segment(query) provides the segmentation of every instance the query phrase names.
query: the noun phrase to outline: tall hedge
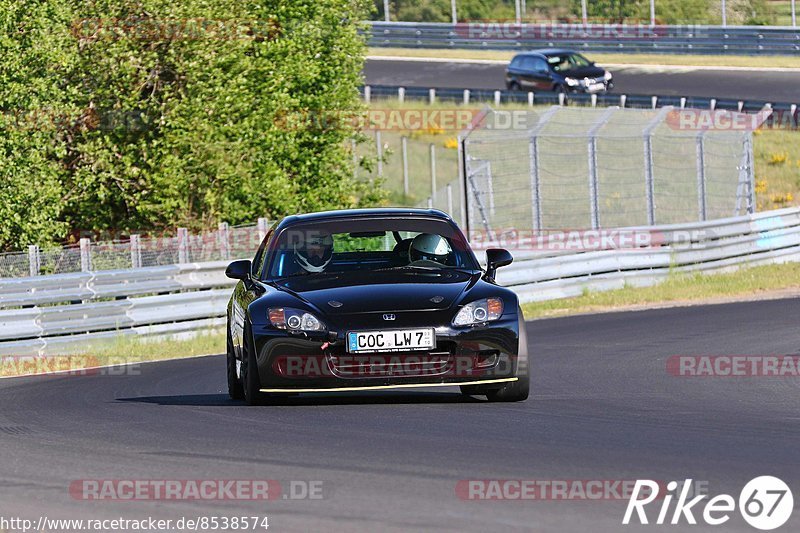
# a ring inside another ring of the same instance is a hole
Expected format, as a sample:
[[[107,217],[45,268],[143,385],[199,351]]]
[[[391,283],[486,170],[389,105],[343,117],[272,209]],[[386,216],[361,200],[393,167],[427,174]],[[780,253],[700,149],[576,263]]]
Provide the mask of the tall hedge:
[[[301,211],[352,206],[378,201],[382,195],[375,184],[354,181],[350,145],[357,121],[346,120],[361,109],[357,93],[365,46],[355,26],[367,16],[368,3],[357,0],[180,0],[0,0],[0,231],[0,247],[8,249],[35,242],[44,243],[64,238],[69,232],[144,229],[186,225],[200,229],[223,219],[234,224]],[[340,120],[308,120],[320,114]]]

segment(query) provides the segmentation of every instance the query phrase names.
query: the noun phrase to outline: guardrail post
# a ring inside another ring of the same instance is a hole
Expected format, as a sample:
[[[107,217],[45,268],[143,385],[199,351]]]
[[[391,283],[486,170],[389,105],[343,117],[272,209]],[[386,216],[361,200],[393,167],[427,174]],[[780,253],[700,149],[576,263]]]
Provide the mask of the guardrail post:
[[[739,100],[737,104],[737,108],[739,112],[742,112],[744,104],[744,101]]]
[[[796,27],[797,26],[796,21],[796,4],[795,0],[791,0],[790,4],[791,10],[791,15],[792,27]]]
[[[405,88],[403,87],[399,87],[398,90],[398,101],[401,103],[403,103],[405,98]]]
[[[534,103],[534,100],[535,96],[533,91],[529,91],[527,95],[529,108],[530,107],[533,107]]]
[[[652,109],[656,109],[658,100],[658,96],[653,95],[651,98]]]
[[[704,131],[701,131],[696,138],[697,179],[698,208],[699,212],[699,219],[704,222],[707,218],[706,180],[705,171]]]
[[[266,237],[268,230],[268,222],[266,218],[260,217],[262,218],[258,218],[257,229],[259,237],[259,244]]]
[[[717,100],[713,98],[711,98],[709,104],[710,110],[714,111],[716,108]]]
[[[403,136],[401,139],[402,163],[403,169],[403,190],[404,198],[407,198],[409,194],[409,185],[408,164],[407,141],[407,137]]]
[[[91,242],[89,238],[81,238],[80,241],[81,272],[87,272],[92,270],[91,251]]]
[[[177,228],[178,250],[178,264],[184,264],[189,263],[189,241],[188,232],[187,228]]]
[[[430,154],[430,164],[431,186],[431,197],[432,201],[436,202],[437,191],[437,187],[436,183],[437,179],[436,170],[436,163],[435,144],[431,142],[429,146]]]
[[[621,108],[625,108],[626,106],[627,95],[624,94],[620,96],[620,106]]]
[[[230,242],[229,237],[229,226],[227,222],[221,222],[218,226],[218,239],[220,251],[220,255],[223,260],[229,260],[231,256]]]
[[[370,85],[365,85],[364,88],[364,99],[365,103],[369,104],[371,101],[371,89]]]
[[[590,95],[591,107],[593,107],[593,108],[597,106],[597,94],[595,93],[593,93]]]
[[[452,24],[457,24],[457,13],[456,0],[451,0],[451,6]]]
[[[558,101],[560,106],[564,106],[566,101],[566,95],[563,93],[558,93]]]
[[[377,173],[378,177],[383,177],[383,161],[382,142],[381,133],[380,129],[376,129],[375,136],[376,147],[377,157]]]
[[[499,106],[501,101],[501,91],[497,90],[495,91],[494,92],[494,102],[495,106]]]
[[[41,265],[40,250],[38,245],[29,245],[28,249],[29,265],[29,273],[31,277],[40,275]]]
[[[681,97],[680,100],[680,108],[683,109],[685,108],[687,99],[685,98],[687,97]]]
[[[433,105],[435,103],[436,97],[436,89],[434,88],[430,88],[429,91],[429,105]]]
[[[433,207],[433,199],[430,197],[428,197],[427,202],[427,207],[430,209],[434,208]]]
[[[132,268],[142,268],[141,245],[140,235],[136,234],[132,234],[130,237],[130,241],[131,261]]]

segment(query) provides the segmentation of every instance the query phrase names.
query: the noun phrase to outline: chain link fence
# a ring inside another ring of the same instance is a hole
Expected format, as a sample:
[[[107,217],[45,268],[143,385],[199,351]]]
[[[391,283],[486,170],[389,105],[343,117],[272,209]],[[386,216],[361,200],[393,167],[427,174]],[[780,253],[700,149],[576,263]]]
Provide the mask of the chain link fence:
[[[135,234],[124,240],[93,241],[89,238],[81,238],[79,244],[41,249],[37,246],[30,246],[27,252],[20,252],[0,254],[0,278],[9,278],[99,270],[112,270],[246,258],[252,257],[269,228],[270,224],[266,219],[259,219],[258,224],[231,226],[222,222],[217,230],[192,235],[184,228],[178,228],[176,234],[146,237]]]
[[[529,110],[523,120],[514,120],[521,128],[497,128],[497,114],[505,112],[489,110],[483,120],[462,138],[468,226],[471,231],[502,231],[512,228],[523,229],[606,228],[691,222],[751,213],[755,210],[752,144],[752,132],[770,113],[766,109],[755,115],[719,110],[661,109],[581,108],[554,106],[534,116]]]

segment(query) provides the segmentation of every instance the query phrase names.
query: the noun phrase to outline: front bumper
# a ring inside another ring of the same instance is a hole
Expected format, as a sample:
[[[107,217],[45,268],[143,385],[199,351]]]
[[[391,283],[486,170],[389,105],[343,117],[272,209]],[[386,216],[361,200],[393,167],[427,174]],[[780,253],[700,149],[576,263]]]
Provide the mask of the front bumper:
[[[289,333],[267,326],[254,326],[253,331],[256,357],[262,392],[278,393],[397,389],[432,386],[475,385],[497,386],[516,381],[518,373],[526,361],[520,361],[518,346],[518,318],[514,312],[488,325],[469,328],[435,327],[436,345],[432,350],[397,352],[346,353],[346,330],[314,338]],[[431,327],[419,324],[403,324],[403,327]]]

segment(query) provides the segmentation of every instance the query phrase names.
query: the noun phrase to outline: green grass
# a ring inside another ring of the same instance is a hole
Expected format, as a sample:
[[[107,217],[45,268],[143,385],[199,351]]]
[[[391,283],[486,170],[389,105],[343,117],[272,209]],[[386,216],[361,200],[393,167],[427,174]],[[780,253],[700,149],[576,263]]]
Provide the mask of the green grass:
[[[787,263],[744,268],[730,273],[710,274],[672,274],[662,283],[648,287],[628,287],[616,290],[600,292],[587,292],[577,297],[525,304],[523,309],[526,319],[530,319],[614,310],[640,306],[649,306],[655,304],[684,304],[694,302],[709,302],[771,294],[777,291],[791,289],[800,289],[800,263]]]
[[[687,66],[717,66],[783,68],[800,68],[800,56],[758,56],[712,55],[645,54],[623,53],[618,54],[586,52],[587,57],[599,64],[635,64],[658,65]],[[476,59],[509,61],[516,52],[512,50],[504,51],[454,49],[380,48],[374,47],[369,49],[368,56],[390,56],[455,59]]]
[[[189,339],[165,339],[157,340],[121,335],[112,340],[100,341],[91,344],[78,353],[38,358],[34,361],[24,357],[14,357],[0,358],[0,377],[27,375],[56,371],[75,371],[85,368],[182,358],[225,353],[225,335],[218,330],[211,330]]]

